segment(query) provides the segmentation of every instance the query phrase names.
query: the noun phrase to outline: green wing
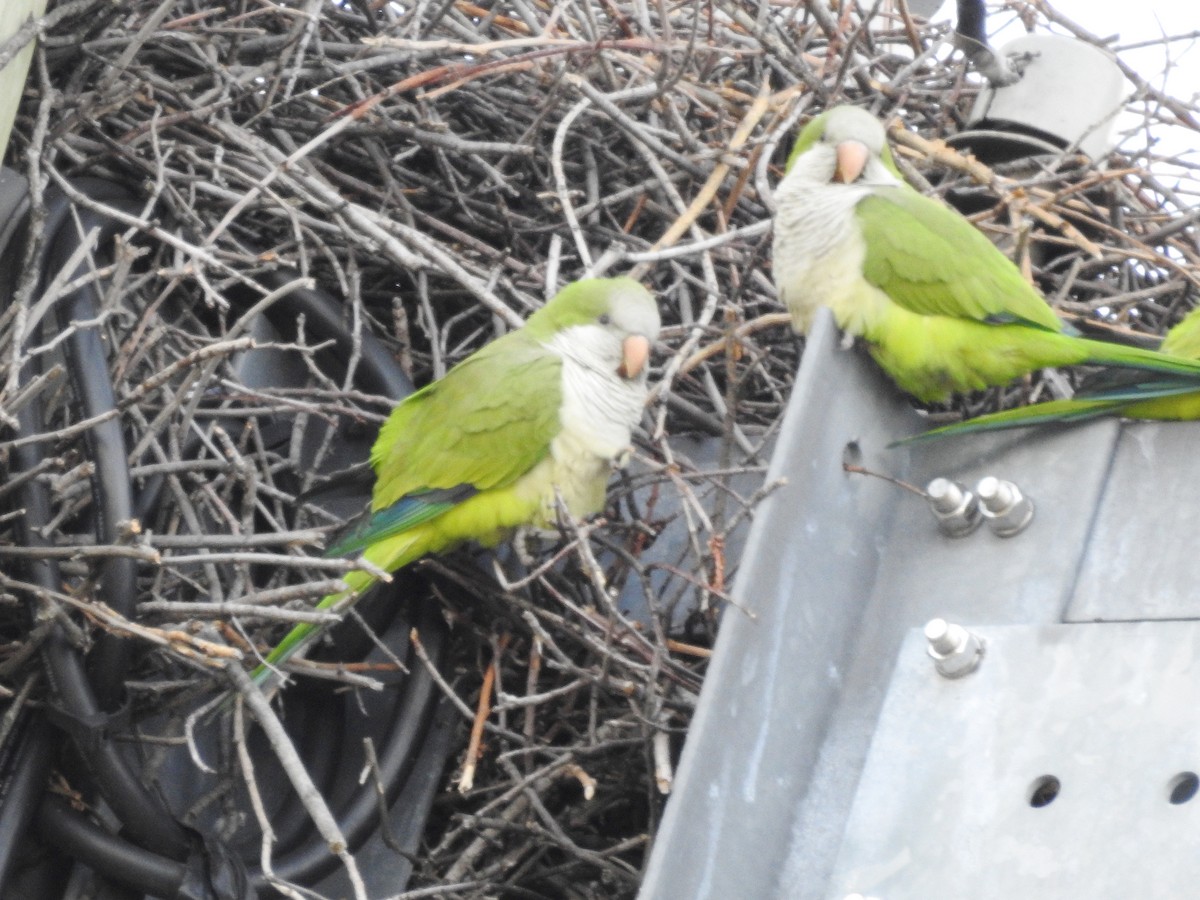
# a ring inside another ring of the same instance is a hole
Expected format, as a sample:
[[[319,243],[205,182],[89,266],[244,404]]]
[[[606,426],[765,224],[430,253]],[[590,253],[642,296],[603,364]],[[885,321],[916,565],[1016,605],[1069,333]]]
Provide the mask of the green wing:
[[[385,423],[371,452],[377,480],[371,509],[377,512],[394,506],[404,499],[427,494],[443,505],[446,492],[467,488],[479,491],[509,485],[547,456],[551,442],[560,430],[561,363],[558,357],[522,331],[515,331],[489,344],[435,382],[401,402]]]
[[[855,210],[866,246],[864,278],[901,306],[919,315],[937,315],[996,323],[1023,323],[1061,332],[1062,322],[1016,268],[985,236],[954,210],[905,186],[879,189],[862,200]]]
[[[1200,359],[1200,307],[1192,311],[1168,332],[1159,349],[1163,352],[1190,359]]]

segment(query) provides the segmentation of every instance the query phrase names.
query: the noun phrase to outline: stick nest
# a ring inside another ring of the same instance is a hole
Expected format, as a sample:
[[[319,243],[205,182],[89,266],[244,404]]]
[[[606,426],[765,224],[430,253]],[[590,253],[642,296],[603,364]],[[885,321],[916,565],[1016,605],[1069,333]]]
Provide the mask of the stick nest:
[[[1196,304],[1195,170],[1156,158],[1153,135],[1197,128],[1197,110],[1139,80],[1130,107],[1142,120],[1103,166],[1059,155],[1032,166],[990,169],[940,143],[961,128],[980,85],[952,51],[948,29],[878,5],[868,28],[865,8],[711,2],[669,5],[613,0],[515,0],[485,8],[467,0],[202,4],[193,0],[76,0],[50,8],[8,158],[35,187],[35,219],[47,189],[76,193],[79,177],[104,177],[130,190],[122,238],[94,247],[86,274],[104,298],[95,320],[50,329],[47,304],[26,271],[0,321],[0,402],[11,454],[17,408],[34,398],[45,407],[44,462],[35,476],[51,488],[54,512],[41,550],[8,552],[58,559],[66,585],[53,596],[4,569],[7,611],[0,683],[25,700],[40,697],[38,648],[59,621],[82,648],[111,633],[133,648],[126,684],[150,779],[160,744],[185,744],[198,701],[230,686],[226,667],[252,664],[351,564],[320,555],[345,514],[313,498],[345,440],[369,441],[393,400],[356,386],[359,345],[333,371],[323,363],[321,333],[301,315],[293,338],[256,333],[257,314],[309,284],[333,293],[351,332],[372,331],[419,386],[524,318],[564,283],[588,275],[634,273],[659,295],[666,328],[654,355],[654,394],[628,475],[615,480],[604,521],[565,528],[559,545],[493,559],[464,553],[425,563],[406,590],[426,594],[455,637],[437,688],[453,695],[454,749],[416,861],[412,886],[444,886],[439,896],[631,897],[636,891],[736,564],[739,535],[766,491],[765,468],[799,358],[769,276],[770,194],[796,121],[835,102],[857,102],[890,119],[902,162],[938,194],[971,194],[981,205],[975,220],[1013,254],[1065,315],[1154,337]],[[54,367],[68,332],[101,329],[136,491],[156,497],[107,545],[95,541],[91,460],[72,382]],[[137,606],[119,613],[96,585],[97,567],[118,556],[138,561]],[[391,656],[376,665],[298,664],[298,680],[333,679],[358,692],[397,667]],[[196,822],[253,776],[230,751],[207,794],[177,814]],[[289,360],[300,380],[283,387],[254,380],[244,360],[266,346]],[[420,668],[421,634],[391,652]],[[1049,25],[1033,5],[1015,4],[1031,28]],[[345,627],[361,634],[376,628],[368,611]],[[31,631],[23,611],[32,598],[42,617]],[[19,372],[32,360],[46,375],[33,383]],[[1040,380],[998,394],[1045,392]],[[1090,37],[1056,16],[1055,29]],[[488,721],[468,749],[468,729]]]

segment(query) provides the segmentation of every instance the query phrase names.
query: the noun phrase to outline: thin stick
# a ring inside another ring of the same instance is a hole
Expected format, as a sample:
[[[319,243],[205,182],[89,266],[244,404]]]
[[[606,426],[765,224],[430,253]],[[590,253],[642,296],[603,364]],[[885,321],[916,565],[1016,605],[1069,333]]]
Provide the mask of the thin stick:
[[[465,763],[457,785],[459,793],[467,793],[473,788],[475,772],[479,758],[485,724],[490,714],[492,694],[497,675],[498,658],[493,658],[485,669],[475,718],[472,726]],[[502,653],[508,642],[508,635],[501,635],[496,644],[497,655]]]

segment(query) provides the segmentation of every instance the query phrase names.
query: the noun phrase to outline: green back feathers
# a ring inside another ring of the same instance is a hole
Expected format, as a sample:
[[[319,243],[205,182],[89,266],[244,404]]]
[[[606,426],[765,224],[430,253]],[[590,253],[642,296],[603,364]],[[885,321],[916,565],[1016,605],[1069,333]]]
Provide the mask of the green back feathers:
[[[653,297],[637,282],[630,278],[585,279],[568,285],[518,329],[490,343],[450,370],[443,378],[418,391],[399,404],[382,427],[370,457],[378,478],[371,509],[383,510],[412,495],[469,486],[479,491],[508,486],[548,455],[551,442],[560,431],[561,357],[544,345],[566,328],[598,322],[624,300],[653,307]]]
[[[1189,359],[1200,359],[1200,307],[1196,307],[1167,333],[1161,345],[1160,351]]]
[[[987,238],[958,213],[908,187],[902,186],[877,189],[858,204],[856,211],[866,247],[864,278],[901,306],[920,315],[940,315],[988,322],[1029,324],[1057,332],[1063,329],[1061,321],[1015,266]]]
[[[480,491],[512,483],[544,458],[559,427],[561,361],[524,328],[493,341],[449,371],[444,377],[405,399],[384,423],[371,454],[377,477],[372,509],[381,510],[414,493],[469,485]]]

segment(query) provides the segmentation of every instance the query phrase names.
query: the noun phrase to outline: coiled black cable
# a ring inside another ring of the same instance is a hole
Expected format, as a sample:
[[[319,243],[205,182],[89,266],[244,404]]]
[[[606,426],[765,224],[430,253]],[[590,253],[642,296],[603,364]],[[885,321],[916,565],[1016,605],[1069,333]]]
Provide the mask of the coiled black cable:
[[[113,880],[136,887],[153,896],[172,898],[177,897],[181,886],[187,877],[187,868],[183,863],[146,851],[100,828],[73,810],[63,798],[48,797],[39,805],[37,825],[43,833],[53,835],[56,847],[70,856],[96,866]]]
[[[121,538],[121,525],[132,520],[133,494],[125,439],[119,419],[113,416],[84,431],[86,451],[96,470],[91,482],[94,499],[94,529],[98,544],[117,543]],[[116,403],[99,327],[78,328],[65,345],[72,385],[82,416],[93,417],[115,409]],[[129,666],[130,642],[115,635],[101,634],[88,656],[88,672],[98,705],[107,712],[119,708],[124,696],[124,678]],[[128,557],[108,557],[98,565],[98,587],[110,606],[123,616],[132,616],[137,597],[135,560]],[[64,297],[56,306],[58,324],[61,330],[96,317],[100,306],[99,286],[93,281]],[[125,192],[109,183],[92,179],[75,185],[90,197],[133,214],[139,207]],[[59,239],[48,243],[43,278],[66,267],[76,241]],[[71,206],[65,196],[55,194],[48,205],[47,227],[58,233],[73,226],[68,217]],[[110,219],[91,210],[76,211],[84,231],[96,228],[101,239],[123,229]]]
[[[237,863],[229,851],[181,826],[131,769],[103,728],[108,713],[120,706],[129,656],[125,640],[99,638],[85,668],[77,648],[56,632],[43,651],[54,694],[62,705],[53,722],[69,730],[98,790],[125,828],[121,836],[114,835],[53,797],[42,800],[36,824],[48,843],[115,881],[158,897],[233,900],[248,896],[247,877],[258,889],[266,883],[262,873]],[[367,332],[354,337],[342,325],[340,306],[321,290],[297,289],[264,314],[286,338],[295,338],[296,320],[303,315],[309,334],[334,341],[318,364],[336,370],[357,349],[360,361],[355,381],[367,391],[401,397],[413,388],[384,346]],[[435,720],[437,699],[432,680],[419,664],[378,710],[388,726],[377,740],[378,776],[390,801],[412,785],[416,769],[440,771],[441,760],[421,751]],[[120,421],[112,416],[86,432],[85,448],[93,462],[94,526],[98,542],[119,541],[122,524],[153,503],[158,485],[147,485],[135,499]],[[53,731],[43,719],[30,717],[11,763],[0,800],[0,895],[15,845],[33,814],[32,798],[45,788]],[[73,392],[83,417],[101,416],[116,406],[102,335],[94,327],[76,327],[66,346]],[[72,214],[106,240],[123,227],[101,213],[73,207],[61,193],[48,199],[43,274],[54,272],[75,252],[80,239]],[[373,785],[347,785],[336,754],[308,761],[327,783],[341,785],[333,805],[352,848],[374,830],[378,803]],[[296,883],[312,883],[338,864],[313,829],[295,829],[283,846],[274,871]],[[132,616],[137,597],[133,560],[108,559],[99,571],[98,588],[103,599],[123,614]],[[18,538],[28,546],[47,546],[40,529],[50,521],[49,495],[44,485],[29,478],[19,497],[27,513],[18,526]],[[100,298],[96,285],[88,284],[57,302],[59,328],[96,319]],[[94,201],[133,213],[138,209],[122,188],[89,179],[74,186]],[[418,618],[426,648],[436,660],[444,653],[445,628],[439,617],[426,610]],[[31,562],[26,577],[40,588],[54,592],[61,583],[57,565],[51,558]],[[21,437],[43,433],[42,406],[35,398],[18,416]],[[41,462],[44,447],[37,441],[16,447],[13,472],[26,471]],[[293,280],[296,273],[278,271],[261,280],[268,291]],[[230,300],[248,305],[261,295],[235,290]],[[395,643],[401,656],[408,652],[407,623]],[[23,373],[23,384],[36,372]]]
[[[54,696],[60,705],[55,718],[69,731],[101,794],[139,845],[172,858],[184,859],[190,849],[187,834],[128,764],[115,745],[102,737],[108,710],[102,706],[78,651],[57,628],[41,648]],[[86,443],[97,464],[92,482],[97,512],[94,523],[98,542],[116,542],[118,523],[131,517],[132,501],[123,435],[115,418],[88,429]],[[76,327],[67,340],[70,380],[86,417],[98,416],[115,408],[102,339],[96,327]],[[43,276],[69,259],[80,238],[70,217],[74,211],[85,233],[95,228],[100,243],[125,228],[111,218],[87,209],[76,209],[61,192],[53,191],[47,197],[44,252],[38,266]],[[46,547],[51,544],[41,531],[51,520],[49,494],[46,485],[29,478],[20,489],[25,512],[17,531],[24,546]],[[98,665],[92,668],[106,698],[115,705],[127,665],[128,650],[109,635],[97,640]],[[136,600],[135,572],[131,565],[106,565],[101,568],[101,584],[107,603],[123,615],[131,616]],[[59,328],[66,329],[72,322],[94,319],[98,310],[97,285],[89,280],[56,304]],[[78,186],[97,201],[133,210],[131,198],[121,189],[108,183],[87,181]],[[49,592],[57,591],[62,583],[56,562],[47,559],[34,562],[29,573],[35,585]],[[44,432],[42,405],[37,397],[18,413],[20,436],[29,438]],[[39,465],[48,450],[42,442],[35,441],[18,446],[14,451],[15,472],[29,471]],[[33,362],[21,374],[22,385],[35,377]],[[84,274],[83,263],[69,277]]]

